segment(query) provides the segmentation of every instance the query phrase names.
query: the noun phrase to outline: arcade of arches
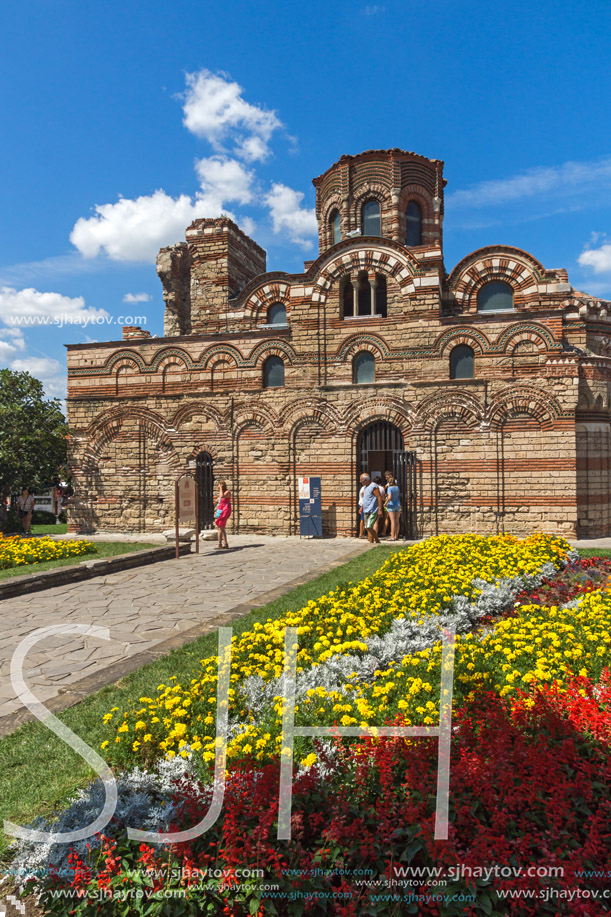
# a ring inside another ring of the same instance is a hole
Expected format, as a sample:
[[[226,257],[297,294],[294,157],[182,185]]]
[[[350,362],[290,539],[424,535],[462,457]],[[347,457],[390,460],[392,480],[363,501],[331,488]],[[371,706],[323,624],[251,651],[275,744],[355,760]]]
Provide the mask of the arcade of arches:
[[[319,252],[299,273],[266,270],[266,253],[228,217],[194,220],[183,240],[161,250],[156,263],[165,301],[163,336],[154,337],[144,328],[125,326],[121,341],[68,345],[68,416],[75,497],[68,511],[71,531],[164,531],[174,524],[174,480],[187,469],[200,481],[202,523],[210,526],[217,483],[225,479],[234,497],[230,531],[298,533],[298,478],[321,477],[323,529],[329,535],[355,534],[359,472],[394,472],[402,492],[404,533],[420,536],[444,532],[525,533],[544,530],[570,536],[599,537],[611,534],[611,304],[574,290],[564,269],[547,269],[531,254],[509,245],[491,245],[466,255],[454,268],[445,268],[443,248],[444,189],[443,162],[392,148],[342,157],[315,180]]]

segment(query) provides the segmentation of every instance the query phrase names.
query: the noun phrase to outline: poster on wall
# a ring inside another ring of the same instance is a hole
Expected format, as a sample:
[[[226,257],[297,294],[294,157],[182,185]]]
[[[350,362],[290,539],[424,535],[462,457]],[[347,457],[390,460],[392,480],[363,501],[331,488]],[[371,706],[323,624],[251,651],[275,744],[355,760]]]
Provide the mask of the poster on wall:
[[[310,537],[322,537],[321,477],[299,477],[298,483],[300,535]]]

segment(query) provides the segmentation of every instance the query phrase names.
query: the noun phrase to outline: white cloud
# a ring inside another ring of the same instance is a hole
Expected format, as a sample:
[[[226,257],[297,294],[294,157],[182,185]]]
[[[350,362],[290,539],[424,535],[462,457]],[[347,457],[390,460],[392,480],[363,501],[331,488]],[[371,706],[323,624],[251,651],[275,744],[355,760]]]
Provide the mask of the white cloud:
[[[213,216],[218,214],[223,208],[224,202],[235,201],[241,204],[250,203],[253,199],[253,189],[254,173],[245,168],[243,164],[234,159],[221,156],[214,156],[197,160],[195,167],[200,182],[201,192],[199,196]]]
[[[10,366],[11,370],[28,372],[33,376],[43,382],[45,394],[50,397],[64,398],[66,393],[66,375],[64,367],[56,360],[49,358],[27,357],[22,359],[13,360]]]
[[[123,298],[123,302],[128,303],[133,303],[146,302],[150,301],[151,297],[148,293],[143,292],[141,293],[127,293]]]
[[[578,258],[578,262],[581,266],[591,268],[597,275],[611,273],[611,242],[606,242],[597,248],[585,249]]]
[[[241,204],[250,203],[254,197],[253,188],[254,174],[238,161],[224,156],[213,156],[197,160],[195,166],[201,189],[192,197],[184,194],[175,199],[161,189],[134,199],[120,198],[116,203],[96,205],[94,217],[82,217],[76,222],[70,237],[71,241],[85,258],[94,258],[105,252],[113,260],[126,262],[135,261],[154,261],[160,248],[184,237],[185,228],[196,218],[217,217],[223,212],[234,218],[225,206],[226,202],[235,201]]]
[[[17,354],[17,348],[13,344],[8,341],[0,339],[0,364],[5,364],[12,358]]]
[[[112,260],[123,261],[154,261],[160,247],[173,243],[183,237],[185,229],[195,218],[210,215],[205,212],[205,203],[182,194],[178,199],[173,198],[160,189],[149,195],[131,199],[121,198],[114,204],[95,205],[95,215],[89,218],[81,217],[76,223],[69,238],[85,258],[95,258],[105,251]]]
[[[215,74],[203,68],[200,72],[186,74],[187,89],[183,107],[184,116],[183,123],[193,134],[210,142],[217,151],[223,151],[223,142],[229,139],[235,143],[235,151],[250,161],[266,159],[270,153],[268,143],[274,131],[283,126],[275,111],[270,111],[244,101],[243,88],[223,73]]]
[[[516,175],[503,179],[484,181],[468,189],[455,191],[446,197],[446,203],[462,208],[479,207],[508,203],[527,198],[560,193],[576,194],[589,190],[599,190],[601,185],[608,187],[611,180],[611,156],[601,160],[578,162],[570,161],[558,166],[532,168]]]
[[[246,216],[240,218],[239,223],[240,227],[246,234],[252,238],[255,236],[257,229],[257,224],[251,217]]]
[[[13,332],[16,338],[22,337],[22,329],[39,325],[82,324],[86,318],[105,317],[109,314],[104,310],[86,306],[83,297],[70,297],[54,292],[41,292],[32,288],[18,290],[11,287],[0,287],[0,318]]]
[[[307,248],[311,247],[311,239],[307,238],[317,235],[317,223],[314,209],[302,209],[304,194],[279,183],[273,183],[270,191],[265,198],[265,203],[269,208],[275,233],[287,232],[290,240]]]

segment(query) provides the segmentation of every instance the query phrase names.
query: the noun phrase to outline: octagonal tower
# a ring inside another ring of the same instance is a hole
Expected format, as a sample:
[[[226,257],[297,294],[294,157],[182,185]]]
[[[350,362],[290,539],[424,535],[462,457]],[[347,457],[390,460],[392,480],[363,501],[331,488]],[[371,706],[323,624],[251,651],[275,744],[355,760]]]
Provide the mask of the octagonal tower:
[[[316,191],[316,211],[319,233],[319,249],[322,253],[343,239],[360,236],[383,236],[410,248],[435,247],[441,248],[443,213],[443,162],[396,148],[388,150],[371,150],[355,155],[344,155],[324,173],[313,180]]]

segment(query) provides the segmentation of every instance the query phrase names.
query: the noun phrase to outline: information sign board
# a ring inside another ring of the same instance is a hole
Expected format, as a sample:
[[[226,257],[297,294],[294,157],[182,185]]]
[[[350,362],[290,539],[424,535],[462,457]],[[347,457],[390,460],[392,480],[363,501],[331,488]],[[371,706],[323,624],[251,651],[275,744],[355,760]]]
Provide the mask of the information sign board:
[[[300,477],[298,481],[299,511],[300,523],[300,536],[322,537],[322,515],[321,492],[321,477]]]

